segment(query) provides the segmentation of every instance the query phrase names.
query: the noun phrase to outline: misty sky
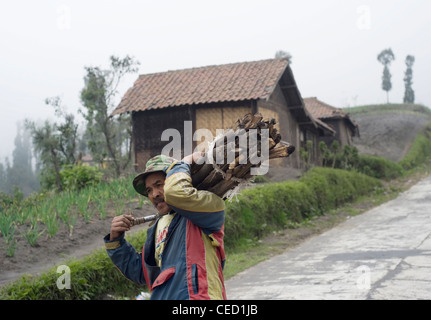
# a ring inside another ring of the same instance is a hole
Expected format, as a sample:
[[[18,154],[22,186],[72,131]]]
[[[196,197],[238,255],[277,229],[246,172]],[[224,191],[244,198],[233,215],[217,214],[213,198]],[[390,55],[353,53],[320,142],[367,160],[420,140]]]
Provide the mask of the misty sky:
[[[139,73],[144,74],[178,69],[273,58],[277,50],[288,51],[293,57],[292,69],[302,97],[314,96],[336,107],[342,107],[386,102],[386,93],[380,89],[383,66],[377,61],[378,52],[391,47],[397,59],[390,66],[393,88],[389,95],[391,102],[402,103],[404,91],[405,56],[411,54],[417,59],[413,67],[413,86],[417,102],[431,107],[430,79],[431,75],[431,18],[431,1],[427,0],[347,0],[255,1],[251,0],[185,1],[130,1],[53,1],[3,1],[0,8],[0,37],[1,41],[0,60],[0,162],[7,156],[11,159],[17,123],[27,118],[35,120],[54,119],[54,111],[43,103],[46,97],[60,96],[70,112],[76,113],[81,106],[79,96],[83,86],[84,66],[108,67],[110,55],[131,55],[141,62]],[[134,74],[123,81],[118,98],[131,86],[138,75]]]

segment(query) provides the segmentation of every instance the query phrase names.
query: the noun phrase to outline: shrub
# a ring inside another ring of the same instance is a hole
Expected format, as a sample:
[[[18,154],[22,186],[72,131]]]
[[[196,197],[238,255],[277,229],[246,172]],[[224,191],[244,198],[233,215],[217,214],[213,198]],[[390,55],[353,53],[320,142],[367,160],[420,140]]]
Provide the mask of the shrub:
[[[426,161],[431,155],[431,123],[429,123],[423,132],[417,136],[412,145],[409,151],[403,159],[399,163],[404,169],[408,170],[413,168]]]
[[[98,249],[91,254],[79,260],[70,260],[64,263],[70,268],[71,289],[59,289],[57,286],[57,280],[63,274],[57,272],[57,267],[52,268],[39,276],[26,275],[0,289],[0,300],[67,300],[78,299],[83,300],[96,299],[102,294],[111,291],[118,293],[136,293],[143,288],[125,279],[119,271],[114,266],[106,253],[105,249]],[[146,238],[146,232],[141,231],[127,238],[137,249],[141,248]]]
[[[388,180],[400,177],[403,171],[403,167],[399,164],[378,156],[364,155],[359,155],[358,160],[357,170],[362,173],[375,178]]]
[[[62,184],[65,189],[74,190],[74,189],[79,190],[87,186],[92,186],[96,185],[100,182],[103,175],[101,171],[96,167],[77,165],[68,165],[63,167],[62,171],[60,171],[61,180]]]

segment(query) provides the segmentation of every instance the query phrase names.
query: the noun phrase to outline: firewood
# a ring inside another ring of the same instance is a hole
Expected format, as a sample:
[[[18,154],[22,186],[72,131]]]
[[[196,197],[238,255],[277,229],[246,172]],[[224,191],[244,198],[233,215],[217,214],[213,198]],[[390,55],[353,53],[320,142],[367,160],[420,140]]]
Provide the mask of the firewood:
[[[200,190],[208,190],[224,198],[229,197],[228,193],[237,188],[240,184],[248,181],[252,178],[251,169],[260,167],[263,162],[254,163],[262,154],[261,146],[264,145],[262,139],[263,139],[262,130],[268,130],[268,160],[290,156],[294,152],[295,147],[286,142],[281,142],[281,136],[275,127],[276,120],[272,118],[263,119],[263,116],[259,113],[253,114],[249,113],[237,120],[232,128],[230,128],[221,135],[215,138],[205,156],[206,156],[204,164],[193,164],[191,168],[192,182],[195,187]],[[250,140],[251,129],[255,129],[257,147],[251,155]]]

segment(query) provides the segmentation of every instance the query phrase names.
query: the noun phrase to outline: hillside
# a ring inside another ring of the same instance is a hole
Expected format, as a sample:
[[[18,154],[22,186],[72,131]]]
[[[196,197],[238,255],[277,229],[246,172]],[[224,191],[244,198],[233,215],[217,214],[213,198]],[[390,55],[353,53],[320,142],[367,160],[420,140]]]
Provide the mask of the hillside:
[[[386,159],[397,162],[403,158],[408,151],[417,134],[431,121],[431,110],[421,105],[391,104],[383,105],[371,105],[342,109],[346,112],[360,125],[360,136],[353,139],[354,144],[358,149],[360,153],[385,157]]]

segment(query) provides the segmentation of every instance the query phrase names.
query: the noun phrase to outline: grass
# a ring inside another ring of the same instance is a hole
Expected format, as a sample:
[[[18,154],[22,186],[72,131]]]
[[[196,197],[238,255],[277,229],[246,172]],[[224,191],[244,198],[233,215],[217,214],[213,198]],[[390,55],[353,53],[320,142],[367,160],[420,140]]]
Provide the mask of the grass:
[[[354,107],[344,108],[342,110],[352,116],[361,115],[368,115],[388,113],[392,113],[413,114],[425,115],[431,118],[431,110],[427,107],[423,105],[415,104],[380,104],[376,105],[367,105]]]
[[[406,155],[400,162],[399,164],[406,170],[412,169],[425,162],[431,155],[431,122],[429,122],[422,133],[419,134],[415,139],[409,151]]]

